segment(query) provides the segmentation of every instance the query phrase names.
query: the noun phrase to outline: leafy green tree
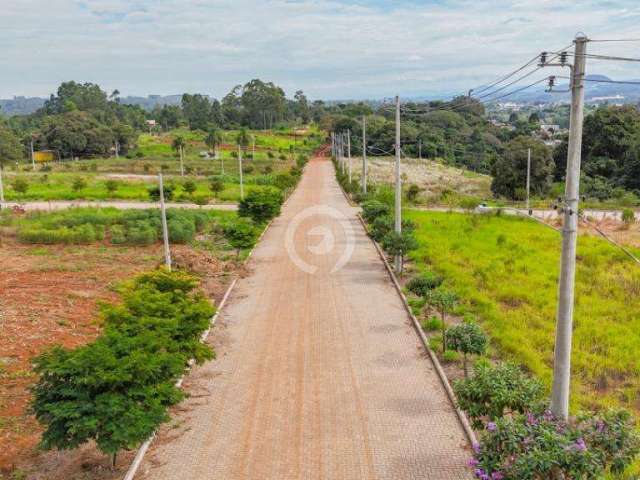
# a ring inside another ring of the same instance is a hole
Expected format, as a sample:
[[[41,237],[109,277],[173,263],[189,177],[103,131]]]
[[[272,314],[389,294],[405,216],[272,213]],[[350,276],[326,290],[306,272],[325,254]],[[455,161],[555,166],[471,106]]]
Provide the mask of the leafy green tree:
[[[377,200],[372,200],[366,202],[362,204],[362,215],[365,221],[369,223],[373,222],[375,218],[389,215],[391,210],[390,206]]]
[[[240,202],[238,208],[238,215],[241,217],[250,217],[254,222],[258,224],[266,222],[279,215],[283,199],[282,192],[274,188],[265,188],[267,189],[254,190],[250,191]]]
[[[216,128],[212,128],[205,139],[205,144],[209,147],[210,153],[215,154],[219,145],[221,145],[223,141],[223,133]]]
[[[212,351],[199,341],[201,333],[207,328],[214,309],[202,294],[196,291],[197,280],[187,274],[160,269],[137,277],[122,289],[123,303],[104,306],[101,313],[105,332],[93,343],[71,350],[55,347],[35,359],[35,370],[39,378],[33,389],[32,410],[45,429],[40,443],[44,449],[72,449],[92,439],[104,453],[112,455],[114,466],[118,450],[136,448],[164,421],[168,419],[167,408],[181,400],[183,395],[174,383],[183,372],[190,357],[200,362],[212,357]]]
[[[243,151],[246,151],[251,142],[251,136],[247,130],[246,128],[241,128],[236,137],[236,144],[240,147],[241,147]]]
[[[198,130],[207,131],[212,123],[212,113],[210,100],[205,96],[198,94],[192,95],[188,94],[184,94],[182,98],[182,106],[183,114],[191,130]]]
[[[431,290],[426,297],[428,304],[435,308],[440,316],[442,332],[442,342],[443,354],[447,349],[446,324],[447,315],[450,314],[458,303],[458,296],[453,292],[447,289],[441,287],[437,289]]]
[[[404,259],[409,252],[418,248],[418,243],[413,234],[413,232],[407,231],[403,231],[400,233],[393,231],[386,234],[382,241],[382,246],[387,253],[391,255],[400,257],[400,270],[399,275],[402,275],[404,270]]]
[[[248,249],[253,247],[258,237],[258,232],[252,220],[248,218],[239,217],[223,226],[223,234],[231,246],[236,249],[238,258],[242,249]]]
[[[446,332],[447,347],[451,350],[457,351],[463,353],[463,365],[465,378],[468,378],[468,355],[481,355],[485,353],[488,342],[488,338],[479,325],[474,322],[464,322],[460,324],[449,328]]]
[[[192,180],[188,180],[184,182],[182,186],[184,191],[188,194],[190,195],[194,193],[196,191],[197,187],[196,183]]]
[[[491,189],[495,195],[501,195],[511,199],[516,198],[516,190],[526,185],[527,169],[527,150],[531,148],[531,190],[533,194],[545,195],[550,190],[554,164],[550,149],[542,142],[532,138],[520,136],[512,140],[505,145],[504,152],[495,162],[492,167],[493,180],[491,185]]]
[[[411,292],[421,297],[426,298],[432,290],[436,289],[442,284],[443,280],[441,276],[431,271],[428,271],[411,279],[407,284],[407,289]]]
[[[271,82],[264,82],[258,79],[254,79],[247,83],[242,88],[239,100],[242,108],[243,123],[253,129],[264,128],[265,120],[265,116],[268,116],[274,120],[278,121],[284,118],[286,107],[286,98],[283,90]]]
[[[151,115],[162,127],[166,131],[179,127],[182,117],[182,111],[179,105],[165,105],[163,106],[154,108]]]
[[[521,413],[539,410],[543,400],[544,392],[542,383],[526,374],[517,365],[510,363],[500,363],[494,366],[488,362],[478,361],[474,367],[474,373],[472,377],[454,382],[453,386],[460,408],[465,411],[472,421],[475,428],[481,428],[484,421],[489,420],[493,421],[510,412],[517,412]]]
[[[305,124],[309,123],[310,119],[310,112],[307,98],[304,94],[302,90],[297,90],[294,97],[296,103],[295,108],[296,114],[301,120]]]
[[[224,189],[225,188],[224,183],[222,179],[218,177],[210,177],[209,180],[209,187],[215,197],[219,197],[218,196]]]
[[[23,156],[23,149],[18,137],[5,125],[0,121],[0,168],[4,168],[5,164],[12,161],[19,161]]]
[[[174,187],[169,184],[163,184],[163,192],[165,201],[169,201],[173,199],[174,193]],[[149,196],[152,200],[156,202],[160,200],[160,191],[159,186],[155,186],[149,189]]]

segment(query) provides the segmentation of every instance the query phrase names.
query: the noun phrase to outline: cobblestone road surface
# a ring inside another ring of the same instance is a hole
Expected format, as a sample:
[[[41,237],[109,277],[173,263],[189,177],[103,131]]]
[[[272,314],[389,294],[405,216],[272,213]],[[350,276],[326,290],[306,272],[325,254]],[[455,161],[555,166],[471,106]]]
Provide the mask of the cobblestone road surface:
[[[433,367],[427,357],[376,252],[339,189],[329,160],[315,159],[310,162],[300,184],[255,251],[248,276],[240,280],[211,337],[219,358],[193,370],[184,385],[191,394],[153,445],[137,478],[159,480],[270,480],[413,479],[454,480],[470,478],[466,463],[470,455],[463,431]],[[291,242],[299,258],[296,266],[286,248],[287,229],[300,220]],[[341,270],[332,272],[352,240],[354,252]],[[331,207],[312,214],[308,209],[318,205]]]

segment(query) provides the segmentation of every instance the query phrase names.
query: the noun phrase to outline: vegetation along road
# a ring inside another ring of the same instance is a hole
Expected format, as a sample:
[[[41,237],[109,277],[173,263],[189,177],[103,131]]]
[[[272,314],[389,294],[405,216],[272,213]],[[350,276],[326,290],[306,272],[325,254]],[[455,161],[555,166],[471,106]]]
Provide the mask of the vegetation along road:
[[[373,246],[338,187],[330,161],[318,157],[309,163],[299,186],[263,238],[250,263],[251,274],[238,282],[227,307],[222,313],[212,337],[219,358],[195,369],[184,384],[191,395],[172,423],[161,431],[137,477],[156,480],[187,479],[456,479],[470,478],[467,462],[471,450],[459,421]],[[341,269],[339,264],[345,252],[352,253]]]

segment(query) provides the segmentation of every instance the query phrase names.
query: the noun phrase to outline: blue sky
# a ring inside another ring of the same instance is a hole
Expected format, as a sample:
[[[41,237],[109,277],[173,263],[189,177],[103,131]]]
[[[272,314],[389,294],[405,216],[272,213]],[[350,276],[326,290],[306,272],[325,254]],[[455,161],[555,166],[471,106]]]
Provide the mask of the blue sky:
[[[640,3],[636,0],[601,1],[591,0],[436,0],[356,1],[266,0],[1,0],[0,13],[0,99],[18,95],[48,95],[64,80],[98,82],[105,90],[119,89],[123,95],[169,94],[202,92],[220,97],[235,85],[254,78],[275,81],[290,95],[300,88],[311,98],[341,99],[382,97],[396,95],[430,95],[464,91],[514,69],[542,50],[554,50],[568,45],[579,30],[594,38],[640,37]],[[590,62],[587,72],[605,74],[615,78],[640,78],[640,63]],[[640,57],[640,43],[589,44],[590,51]]]

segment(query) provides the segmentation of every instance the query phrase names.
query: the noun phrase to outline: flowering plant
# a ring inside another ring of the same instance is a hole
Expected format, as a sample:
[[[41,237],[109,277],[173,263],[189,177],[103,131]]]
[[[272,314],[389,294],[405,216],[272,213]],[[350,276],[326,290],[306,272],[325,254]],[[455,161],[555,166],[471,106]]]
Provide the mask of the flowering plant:
[[[474,446],[475,456],[470,462],[476,477],[481,480],[553,480],[596,479],[607,473],[621,473],[630,465],[640,451],[640,438],[636,432],[630,414],[625,411],[614,411],[599,415],[583,415],[567,423],[555,418],[549,411],[539,414],[518,414],[501,418],[487,424],[479,445]]]

